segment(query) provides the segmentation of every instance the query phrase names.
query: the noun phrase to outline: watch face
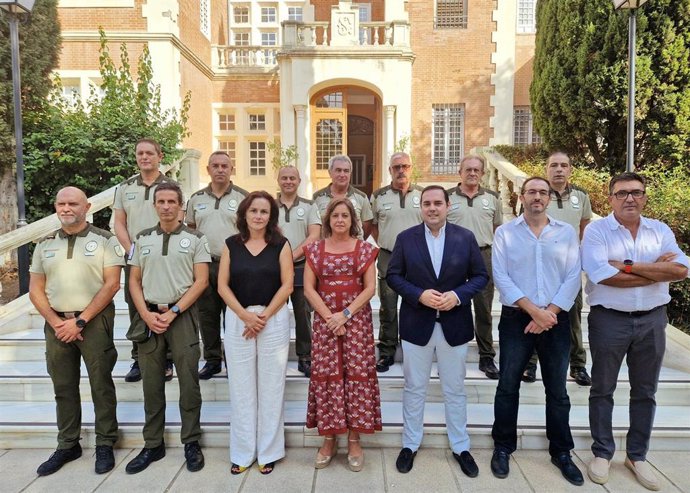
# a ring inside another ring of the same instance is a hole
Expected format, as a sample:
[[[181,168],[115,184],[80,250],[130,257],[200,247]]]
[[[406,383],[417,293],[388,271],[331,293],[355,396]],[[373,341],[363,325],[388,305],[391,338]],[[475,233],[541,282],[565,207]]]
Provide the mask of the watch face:
[[[82,319],[77,319],[76,324],[77,327],[81,328],[85,328],[86,324],[86,321]]]
[[[178,305],[174,305],[171,309],[172,312],[176,314],[178,314],[180,313],[180,309]]]

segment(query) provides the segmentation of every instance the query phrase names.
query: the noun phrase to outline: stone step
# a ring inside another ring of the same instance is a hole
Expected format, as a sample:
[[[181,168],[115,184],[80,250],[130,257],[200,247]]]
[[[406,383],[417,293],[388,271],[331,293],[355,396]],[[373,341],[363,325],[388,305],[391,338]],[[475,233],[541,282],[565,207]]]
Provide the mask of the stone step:
[[[0,362],[0,386],[2,390],[0,399],[4,401],[53,402],[54,398],[52,384],[43,362],[21,362]],[[656,399],[659,406],[690,406],[690,375],[673,369],[662,368]],[[487,379],[475,364],[468,364],[465,385],[469,403],[490,404],[494,399],[497,381]],[[389,371],[378,375],[382,402],[401,402],[404,383],[401,363],[396,363]],[[123,380],[129,368],[128,362],[118,362],[113,372],[119,402],[143,402],[141,383],[128,383]],[[297,370],[297,362],[291,360],[288,365],[285,400],[306,401],[308,390],[308,379]],[[229,400],[228,386],[225,369],[211,380],[200,382],[204,402]],[[539,371],[538,381],[530,384],[523,383],[521,389],[521,402],[525,404],[542,404],[546,401]],[[569,376],[567,386],[572,405],[588,405],[589,387],[579,387]],[[427,402],[443,402],[440,380],[434,363],[427,395]],[[616,402],[626,402],[630,389],[627,372],[627,367],[623,366],[615,395]],[[83,401],[91,401],[90,389],[86,369],[82,364],[81,395]],[[167,399],[174,403],[179,399],[179,389],[176,377],[166,387]]]
[[[55,403],[11,402],[0,402],[0,414],[3,418],[0,424],[0,448],[53,448],[56,442]],[[657,409],[651,444],[653,450],[690,451],[690,426],[686,409],[668,406]],[[202,407],[202,444],[206,447],[227,447],[229,440],[229,408],[227,402],[206,402]],[[520,405],[518,421],[518,449],[548,449],[545,433],[543,405]],[[286,443],[288,447],[318,447],[322,440],[316,431],[305,427],[306,402],[285,401]],[[402,408],[400,402],[383,402],[382,407],[383,430],[372,435],[362,435],[363,445],[371,447],[400,447],[402,427]],[[126,402],[118,404],[118,417],[120,424],[120,447],[138,448],[144,446],[141,432],[145,412],[141,403]],[[476,404],[468,406],[468,426],[473,448],[492,448],[491,429],[493,418],[493,404]],[[443,405],[439,403],[426,403],[423,448],[448,448]],[[576,449],[587,449],[591,444],[587,406],[573,406],[570,415],[570,423]],[[179,447],[180,416],[177,405],[169,405],[166,409],[166,446]],[[628,407],[616,406],[614,410],[613,429],[617,448],[623,450],[628,423]],[[82,403],[82,446],[94,447],[93,407],[88,403]]]

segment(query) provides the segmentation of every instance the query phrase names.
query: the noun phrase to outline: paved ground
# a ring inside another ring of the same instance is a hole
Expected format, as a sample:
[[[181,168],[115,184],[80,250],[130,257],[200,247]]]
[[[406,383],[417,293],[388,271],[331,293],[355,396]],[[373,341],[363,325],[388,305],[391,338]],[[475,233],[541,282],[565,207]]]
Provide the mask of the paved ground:
[[[53,450],[37,449],[0,450],[0,489],[3,493],[18,492],[147,492],[277,492],[281,493],[324,492],[413,492],[417,493],[438,492],[614,492],[629,493],[646,491],[623,465],[623,453],[617,453],[612,466],[610,482],[604,487],[593,483],[586,478],[585,486],[575,487],[566,482],[550,462],[546,451],[521,450],[512,455],[510,476],[503,480],[493,478],[489,468],[491,451],[485,449],[472,451],[480,467],[480,475],[473,480],[464,476],[449,451],[438,449],[421,449],[416,458],[413,471],[406,475],[399,474],[394,466],[398,450],[390,448],[365,448],[366,463],[363,472],[353,473],[346,468],[346,459],[343,449],[327,469],[316,471],[312,464],[317,449],[289,448],[287,458],[277,464],[275,472],[263,477],[255,466],[242,475],[232,476],[229,470],[228,450],[223,448],[205,448],[206,467],[198,473],[190,473],[185,469],[182,448],[169,448],[165,459],[153,464],[144,472],[133,476],[125,474],[125,465],[139,451],[130,449],[116,449],[116,468],[107,475],[96,475],[93,470],[93,449],[85,449],[82,458],[67,465],[56,474],[41,479],[34,474],[36,468]],[[663,492],[690,492],[690,452],[650,452],[648,459],[660,473]],[[590,456],[589,451],[576,451],[574,460],[583,470]]]

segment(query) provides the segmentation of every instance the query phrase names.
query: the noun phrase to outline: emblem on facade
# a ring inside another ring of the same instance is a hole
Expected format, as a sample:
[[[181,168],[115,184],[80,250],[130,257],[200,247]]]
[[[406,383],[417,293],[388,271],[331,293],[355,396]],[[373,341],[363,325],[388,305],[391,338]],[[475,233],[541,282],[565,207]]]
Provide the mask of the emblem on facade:
[[[352,35],[354,31],[352,20],[350,17],[342,16],[338,21],[337,27],[338,33],[341,36]]]

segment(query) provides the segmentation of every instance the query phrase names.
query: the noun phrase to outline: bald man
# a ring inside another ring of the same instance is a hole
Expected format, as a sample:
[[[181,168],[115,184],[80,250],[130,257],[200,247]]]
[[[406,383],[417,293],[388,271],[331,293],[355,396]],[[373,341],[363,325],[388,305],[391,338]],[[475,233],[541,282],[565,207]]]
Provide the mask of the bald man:
[[[82,358],[88,373],[95,416],[96,451],[95,472],[102,475],[114,467],[113,445],[118,438],[118,425],[116,417],[116,396],[112,373],[118,355],[113,342],[114,307],[113,298],[119,288],[124,251],[114,234],[95,227],[86,221],[86,215],[90,207],[85,194],[76,187],[65,187],[58,192],[55,202],[55,208],[62,227],[40,240],[34,252],[30,272],[30,299],[45,321],[46,357],[48,370],[53,384],[57,408],[58,448],[37,470],[39,476],[49,475],[59,470],[63,465],[80,457],[82,452],[79,442],[81,429],[80,369]]]

